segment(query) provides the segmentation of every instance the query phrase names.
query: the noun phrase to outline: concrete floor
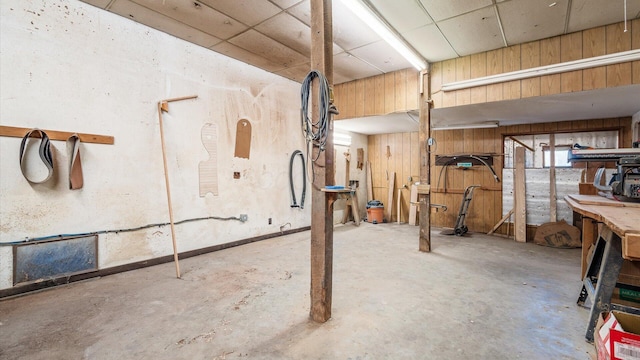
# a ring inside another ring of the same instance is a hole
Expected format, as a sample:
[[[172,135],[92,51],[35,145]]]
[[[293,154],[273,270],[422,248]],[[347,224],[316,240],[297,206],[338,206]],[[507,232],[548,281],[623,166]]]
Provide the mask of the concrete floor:
[[[434,231],[431,254],[418,253],[418,228],[406,225],[365,223],[358,227],[348,224],[334,229],[333,318],[323,325],[309,321],[309,232],[303,232],[182,260],[183,279],[177,280],[171,263],[73,284],[25,296],[0,301],[0,359],[417,359],[593,359],[596,351],[583,337],[589,311],[575,305],[580,288],[580,251],[548,248],[480,234],[465,237],[441,236]]]

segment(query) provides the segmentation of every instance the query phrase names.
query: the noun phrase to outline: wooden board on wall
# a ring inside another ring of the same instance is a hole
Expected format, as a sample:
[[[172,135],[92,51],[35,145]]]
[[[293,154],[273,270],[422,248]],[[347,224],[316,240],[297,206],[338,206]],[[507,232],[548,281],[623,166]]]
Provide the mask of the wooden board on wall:
[[[514,206],[515,222],[515,240],[519,242],[526,242],[526,199],[525,176],[525,147],[516,147],[515,154],[515,161],[514,190],[514,200],[515,208]]]

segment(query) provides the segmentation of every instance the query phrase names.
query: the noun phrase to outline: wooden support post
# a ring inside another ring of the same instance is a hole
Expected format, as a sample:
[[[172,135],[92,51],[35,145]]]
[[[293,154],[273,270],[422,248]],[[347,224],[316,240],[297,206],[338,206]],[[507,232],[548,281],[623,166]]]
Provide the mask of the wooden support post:
[[[430,185],[430,155],[427,151],[427,143],[430,136],[430,107],[431,103],[430,96],[430,75],[428,71],[422,71],[419,76],[420,90],[421,88],[419,109],[420,113],[419,136],[420,182],[420,186]],[[426,252],[431,252],[430,221],[430,193],[426,194],[419,192],[419,251]]]
[[[367,202],[373,200],[373,193],[372,174],[371,165],[370,161],[366,161],[366,168],[367,188]]]
[[[556,183],[555,160],[555,138],[554,134],[550,134],[549,148],[550,154],[550,168],[549,166],[550,174],[550,222],[557,222],[557,202]]]
[[[333,133],[333,119],[329,124],[325,152],[316,147],[312,148],[312,156],[320,166],[314,166],[315,180],[312,195],[311,244],[311,263],[310,316],[315,322],[325,323],[331,316],[332,292],[333,231],[333,214],[332,205],[335,194],[327,193],[318,190],[335,183]],[[332,18],[331,14],[332,6],[331,0],[311,0],[310,4],[311,24],[311,68],[320,72],[326,77],[330,87],[333,83],[333,55]],[[312,88],[312,119],[315,124],[318,120],[319,114],[318,94],[319,90],[318,81],[314,81]]]
[[[511,217],[514,212],[514,211],[513,207],[506,215],[502,217],[499,221],[487,234],[487,235],[491,235],[506,221]],[[507,228],[507,238],[509,235],[509,231]]]
[[[515,152],[515,164],[514,187],[515,238],[516,242],[526,242],[526,198],[525,175],[525,147],[516,147]]]
[[[393,203],[395,184],[395,172],[390,172],[388,175],[388,195],[387,206],[385,209],[386,214],[387,218],[387,222],[390,223],[392,222],[393,208]]]

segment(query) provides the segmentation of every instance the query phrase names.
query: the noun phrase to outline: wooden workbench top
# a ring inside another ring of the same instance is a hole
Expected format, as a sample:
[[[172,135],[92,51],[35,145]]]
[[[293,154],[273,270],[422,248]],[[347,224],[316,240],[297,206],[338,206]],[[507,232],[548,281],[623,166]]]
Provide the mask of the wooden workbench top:
[[[576,195],[569,195],[564,198],[570,207],[576,212],[593,219],[606,225],[619,236],[623,238],[626,234],[633,233],[640,233],[640,207],[634,206],[612,206],[610,202],[614,201],[598,196],[591,196],[579,195],[583,198],[588,197],[592,200],[588,204],[583,201],[578,202],[575,198]]]

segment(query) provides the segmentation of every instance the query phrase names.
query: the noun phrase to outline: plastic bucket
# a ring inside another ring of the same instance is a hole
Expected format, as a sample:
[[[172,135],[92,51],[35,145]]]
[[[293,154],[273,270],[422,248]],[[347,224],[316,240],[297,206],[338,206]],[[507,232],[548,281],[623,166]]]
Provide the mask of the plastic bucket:
[[[371,207],[367,209],[367,221],[370,223],[383,223],[383,219],[384,207]]]

